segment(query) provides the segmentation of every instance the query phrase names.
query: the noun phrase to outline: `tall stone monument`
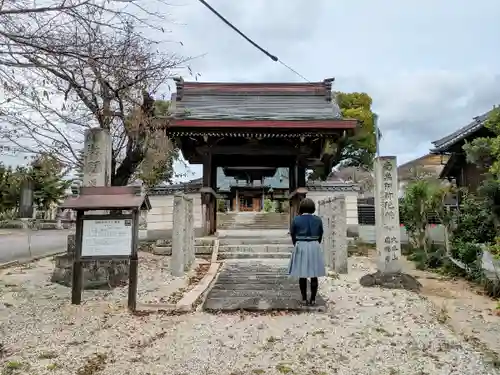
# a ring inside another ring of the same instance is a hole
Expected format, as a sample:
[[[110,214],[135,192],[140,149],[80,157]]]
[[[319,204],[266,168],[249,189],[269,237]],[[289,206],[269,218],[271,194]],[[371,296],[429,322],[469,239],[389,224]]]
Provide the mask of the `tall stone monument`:
[[[186,227],[185,229],[185,200],[182,193],[176,193],[174,197],[173,208],[173,219],[172,242],[172,251],[170,268],[172,276],[179,277],[184,275],[185,267],[185,243],[184,245]]]
[[[111,186],[112,146],[112,140],[108,131],[100,128],[93,128],[86,131],[84,141],[82,186],[86,187],[97,186]],[[108,287],[112,287],[120,285],[128,280],[128,260],[95,260],[93,261],[85,262],[83,268],[83,288],[88,289]],[[56,257],[56,266],[50,281],[71,287],[72,277],[72,270],[75,247],[75,234],[68,234],[67,253],[60,256]],[[92,212],[98,215],[99,212]]]
[[[396,157],[392,156],[376,158],[374,166],[376,182],[375,205],[376,210],[375,215],[376,231],[377,267],[380,272],[387,273],[394,273],[401,272],[401,240],[399,210],[399,188],[397,174],[397,166]]]
[[[402,265],[400,261],[401,255],[401,235],[399,211],[399,188],[397,172],[397,161],[395,156],[384,156],[375,158],[374,162],[375,182],[375,213],[376,235],[377,265],[377,272],[363,276],[360,280],[360,284],[364,286],[380,286],[390,288],[399,289],[420,290],[421,284],[412,276],[402,272]]]
[[[347,229],[347,220],[346,201],[344,196],[333,197],[331,201],[332,209],[332,215],[333,223],[332,234],[334,254],[334,268],[336,273],[343,274],[348,273],[348,252]]]
[[[112,147],[112,141],[109,132],[100,128],[87,129],[85,135],[83,157],[83,181],[82,186],[86,187],[91,186],[111,186]]]

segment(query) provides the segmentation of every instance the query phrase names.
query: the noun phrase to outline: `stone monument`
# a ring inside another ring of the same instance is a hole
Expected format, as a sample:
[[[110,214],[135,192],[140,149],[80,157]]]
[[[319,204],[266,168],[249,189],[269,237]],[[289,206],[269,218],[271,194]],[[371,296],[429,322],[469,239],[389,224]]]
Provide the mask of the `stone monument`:
[[[83,156],[83,186],[111,186],[111,168],[112,142],[110,134],[107,130],[99,128],[93,128],[87,130],[85,134]],[[115,287],[128,281],[128,260],[94,260],[84,263],[83,276],[83,285],[84,289],[88,289],[108,287]],[[55,262],[55,269],[52,275],[51,281],[67,286],[71,286],[72,278],[72,274],[73,258],[75,250],[75,234],[69,234],[67,244],[67,253],[56,257]],[[78,193],[77,190],[72,193]]]
[[[185,257],[184,259],[185,217],[184,209],[185,203],[183,195],[180,193],[176,193],[174,197],[173,208],[173,221],[172,240],[171,273],[173,277],[181,277],[184,273],[184,265]]]
[[[385,156],[381,157],[377,157],[374,162],[375,182],[375,213],[376,235],[377,265],[377,272],[363,276],[360,280],[361,285],[366,286],[379,286],[391,288],[414,290],[420,290],[421,284],[413,276],[402,273],[402,268],[400,260],[401,256],[401,239],[399,209],[399,187],[397,173],[397,162],[395,156]]]
[[[346,202],[344,196],[333,197],[330,202],[332,209],[332,235],[334,254],[334,269],[336,273],[343,274],[348,273],[348,255],[347,232],[347,221]]]
[[[318,202],[318,207],[317,214],[322,219],[323,225],[323,239],[321,246],[324,255],[325,265],[329,268],[334,270],[338,273],[347,273],[348,269],[347,236],[346,205],[344,195],[323,200]]]
[[[174,197],[173,214],[172,248],[171,263],[171,274],[176,277],[183,276],[185,271],[190,270],[195,260],[195,247],[194,228],[193,205],[193,199],[186,196],[181,193],[177,193]]]

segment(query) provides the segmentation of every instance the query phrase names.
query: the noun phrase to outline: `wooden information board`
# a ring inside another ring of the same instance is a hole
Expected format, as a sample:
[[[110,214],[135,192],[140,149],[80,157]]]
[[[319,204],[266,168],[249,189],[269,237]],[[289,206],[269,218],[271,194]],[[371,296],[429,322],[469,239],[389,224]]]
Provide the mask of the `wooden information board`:
[[[117,257],[130,256],[132,251],[133,237],[133,230],[132,219],[128,218],[122,219],[103,218],[101,219],[83,219],[81,257]]]

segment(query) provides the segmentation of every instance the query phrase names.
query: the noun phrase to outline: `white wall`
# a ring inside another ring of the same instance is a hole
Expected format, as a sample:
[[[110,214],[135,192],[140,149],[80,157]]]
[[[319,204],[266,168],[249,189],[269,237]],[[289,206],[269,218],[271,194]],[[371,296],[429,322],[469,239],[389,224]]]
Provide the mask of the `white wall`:
[[[147,216],[148,230],[170,230],[173,226],[173,219],[172,215],[173,211],[173,203],[174,195],[160,195],[158,196],[151,196],[149,197],[152,207]],[[193,199],[194,219],[194,228],[202,228],[202,210],[201,197],[200,193],[192,193],[187,195]]]
[[[149,197],[152,207],[147,216],[147,225],[148,237],[157,238],[167,238],[171,236],[171,231],[173,227],[173,203],[174,195],[152,195]],[[347,225],[357,233],[358,219],[358,214],[357,203],[358,193],[354,191],[346,192],[318,191],[309,191],[306,196],[310,198],[317,204],[318,201],[334,196],[342,195],[346,198]],[[193,198],[194,216],[194,228],[202,228],[202,211],[201,196],[199,192],[187,194]]]
[[[342,192],[320,191],[310,191],[307,193],[307,197],[313,200],[317,206],[319,201],[330,198],[334,196],[344,196],[346,201],[346,205],[347,225],[351,226],[354,225],[358,225],[358,193],[353,191],[354,192]]]
[[[373,225],[359,225],[359,239],[366,243],[376,243],[376,227]],[[444,243],[444,229],[442,225],[431,225],[429,229],[429,236],[432,241],[438,243]],[[401,243],[406,244],[408,243],[408,236],[405,228],[401,226]]]

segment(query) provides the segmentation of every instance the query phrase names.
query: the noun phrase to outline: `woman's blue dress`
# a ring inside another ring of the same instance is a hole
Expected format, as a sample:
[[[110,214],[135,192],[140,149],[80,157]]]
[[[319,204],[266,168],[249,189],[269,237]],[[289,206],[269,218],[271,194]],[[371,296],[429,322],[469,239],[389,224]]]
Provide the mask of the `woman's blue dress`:
[[[290,232],[294,246],[289,266],[289,275],[300,278],[309,278],[326,276],[326,271],[323,253],[320,244],[323,234],[323,225],[321,220],[317,215],[304,214],[294,218],[290,230]]]

